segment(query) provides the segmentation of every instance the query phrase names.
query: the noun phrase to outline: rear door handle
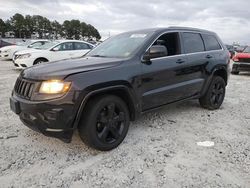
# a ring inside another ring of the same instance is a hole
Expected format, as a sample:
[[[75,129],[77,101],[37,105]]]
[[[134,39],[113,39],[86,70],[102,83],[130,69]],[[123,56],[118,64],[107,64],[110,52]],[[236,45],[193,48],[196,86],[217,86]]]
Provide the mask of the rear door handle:
[[[213,56],[209,55],[207,55],[206,58],[209,59],[213,58]]]
[[[181,64],[185,62],[184,60],[180,59],[179,58],[176,62],[177,64]]]

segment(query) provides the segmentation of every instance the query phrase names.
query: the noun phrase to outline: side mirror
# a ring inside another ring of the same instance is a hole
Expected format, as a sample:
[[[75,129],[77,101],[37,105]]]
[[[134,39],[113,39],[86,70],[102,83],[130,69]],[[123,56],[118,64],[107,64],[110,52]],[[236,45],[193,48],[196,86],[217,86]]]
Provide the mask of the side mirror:
[[[168,55],[168,51],[166,47],[163,45],[154,45],[153,47],[152,45],[146,54],[144,54],[143,59],[145,61],[150,61],[150,59],[154,58],[163,57]]]
[[[59,51],[59,47],[53,47],[55,48],[52,49],[50,50],[54,52]]]

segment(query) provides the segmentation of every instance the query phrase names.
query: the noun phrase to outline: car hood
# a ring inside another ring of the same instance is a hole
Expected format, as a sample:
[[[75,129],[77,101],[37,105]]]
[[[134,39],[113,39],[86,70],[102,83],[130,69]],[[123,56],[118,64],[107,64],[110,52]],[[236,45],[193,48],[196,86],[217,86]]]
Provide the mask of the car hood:
[[[20,55],[30,53],[36,53],[41,51],[38,49],[24,49],[26,50],[22,50],[15,53],[16,55]]]
[[[0,51],[5,51],[11,49],[13,49],[17,47],[16,45],[9,45],[11,46],[7,46],[0,48]]]
[[[250,53],[237,53],[235,56],[235,57],[240,58],[250,58]]]
[[[119,58],[112,58],[90,57],[82,57],[84,58],[63,60],[54,62],[50,62],[33,66],[22,71],[21,76],[28,79],[39,80],[44,80],[57,79],[61,80],[68,76],[69,75],[78,73],[83,72],[91,71],[95,70],[108,68],[114,66],[119,65],[123,60]]]

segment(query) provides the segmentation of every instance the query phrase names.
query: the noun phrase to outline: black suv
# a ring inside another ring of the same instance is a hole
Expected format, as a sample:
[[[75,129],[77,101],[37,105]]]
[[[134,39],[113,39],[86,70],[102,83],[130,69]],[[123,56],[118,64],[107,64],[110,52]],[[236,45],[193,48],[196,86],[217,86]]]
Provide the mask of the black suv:
[[[46,135],[56,137],[66,142],[70,142],[74,130],[78,128],[81,139],[88,145],[100,150],[110,150],[118,146],[126,136],[129,126],[129,122],[135,120],[140,114],[167,104],[190,99],[199,99],[201,106],[211,110],[218,109],[222,104],[225,94],[225,88],[228,82],[229,64],[229,52],[215,33],[199,29],[175,27],[156,29],[148,29],[123,33],[109,39],[98,46],[82,58],[46,63],[28,68],[21,72],[14,87],[10,101],[11,109],[17,114],[25,125]]]

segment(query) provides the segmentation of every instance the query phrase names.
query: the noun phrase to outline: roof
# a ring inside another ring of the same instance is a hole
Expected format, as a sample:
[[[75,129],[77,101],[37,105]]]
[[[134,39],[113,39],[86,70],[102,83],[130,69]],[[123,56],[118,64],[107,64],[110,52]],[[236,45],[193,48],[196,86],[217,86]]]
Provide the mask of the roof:
[[[81,40],[69,40],[66,39],[62,40],[54,40],[60,42],[60,43],[65,42],[81,42],[86,43],[90,45],[94,46],[94,45],[88,42]]]
[[[161,32],[169,30],[177,30],[192,31],[200,32],[209,33],[213,33],[214,35],[214,32],[202,29],[195,28],[189,27],[184,27],[174,26],[170,26],[170,27],[154,28],[148,28],[139,30],[131,31],[128,32]]]

